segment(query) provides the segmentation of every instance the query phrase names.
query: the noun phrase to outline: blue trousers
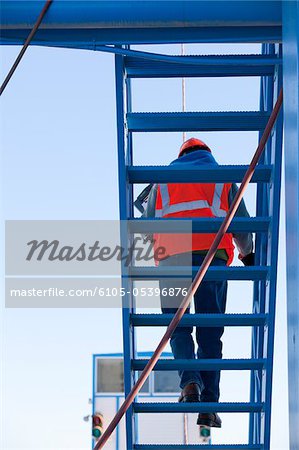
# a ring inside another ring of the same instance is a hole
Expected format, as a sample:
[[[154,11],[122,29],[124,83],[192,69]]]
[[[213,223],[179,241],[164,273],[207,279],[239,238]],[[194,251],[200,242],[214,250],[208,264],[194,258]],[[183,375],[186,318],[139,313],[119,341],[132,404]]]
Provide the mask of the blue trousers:
[[[197,352],[195,356],[195,345],[192,335],[193,327],[177,327],[171,338],[170,344],[175,359],[187,359],[222,358],[222,345],[221,338],[224,331],[224,327],[196,327]],[[203,281],[195,293],[194,298],[195,313],[225,313],[227,293],[227,281]],[[195,383],[199,385],[201,393],[201,402],[218,402],[220,393],[219,389],[220,375],[220,371],[197,371],[183,370],[178,372],[181,380],[180,385],[182,389],[189,383]],[[159,262],[161,266],[182,266],[190,263],[192,257],[192,266],[200,266],[205,256],[193,253],[192,255],[182,254],[171,256]],[[161,297],[161,305],[163,313],[175,313],[183,295],[180,298],[166,295]],[[167,288],[163,291],[167,293],[170,287],[189,287],[190,283],[186,284],[186,280],[174,279],[170,278],[166,279],[160,278],[160,289]],[[218,266],[225,266],[227,262],[219,258],[214,258],[211,265]],[[185,313],[187,314],[191,313],[189,309]],[[170,307],[175,302],[175,307]]]

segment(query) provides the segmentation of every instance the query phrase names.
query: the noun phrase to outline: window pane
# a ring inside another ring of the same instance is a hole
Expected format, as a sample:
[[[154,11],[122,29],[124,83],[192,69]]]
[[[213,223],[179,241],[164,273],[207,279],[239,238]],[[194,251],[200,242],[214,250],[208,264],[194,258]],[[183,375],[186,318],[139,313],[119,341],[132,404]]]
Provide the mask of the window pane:
[[[157,394],[158,392],[163,393],[176,393],[180,391],[180,386],[179,388],[180,380],[180,379],[177,372],[175,371],[158,371],[154,372],[154,390]]]
[[[109,392],[116,393],[120,393],[124,392],[124,376],[123,363],[122,359],[106,358],[108,359],[97,359],[97,392],[101,392],[105,393]]]
[[[124,377],[123,360],[118,358],[112,358],[100,359],[100,357],[97,361],[97,393],[124,393]],[[142,393],[149,393],[149,380],[148,378],[140,391]],[[138,372],[138,376],[142,373]]]
[[[145,383],[142,387],[140,391],[142,393],[149,393],[149,379],[148,377]],[[139,371],[138,374],[138,379],[141,373],[141,371]]]

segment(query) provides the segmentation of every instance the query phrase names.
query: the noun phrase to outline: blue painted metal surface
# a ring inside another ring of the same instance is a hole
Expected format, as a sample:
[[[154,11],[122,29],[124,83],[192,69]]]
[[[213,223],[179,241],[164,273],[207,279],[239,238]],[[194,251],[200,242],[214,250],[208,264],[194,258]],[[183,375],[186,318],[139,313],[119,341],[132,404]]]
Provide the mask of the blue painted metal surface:
[[[127,116],[127,122],[129,130],[133,132],[162,132],[207,131],[258,131],[264,129],[269,118],[269,112],[253,112],[185,112],[180,113],[176,112],[168,113],[129,113]]]
[[[281,39],[281,6],[279,1],[225,1],[212,2],[205,0],[200,1],[180,0],[170,2],[163,0],[159,1],[159,9],[156,3],[148,0],[141,2],[129,0],[117,1],[62,1],[54,2],[42,26],[35,38],[35,42],[41,45],[56,45],[60,43],[73,45],[76,49],[88,44],[92,49],[97,44],[160,43],[171,42],[223,42],[227,41],[236,42],[258,42],[272,40],[276,41]],[[2,42],[11,40],[14,44],[21,44],[35,20],[40,10],[40,2],[32,1],[15,1],[11,0],[1,2],[1,10]],[[167,39],[165,35],[165,28],[167,28]]]
[[[283,47],[284,63],[283,67],[284,77],[285,144],[285,187],[286,209],[286,235],[287,269],[287,301],[288,323],[288,356],[289,390],[290,438],[290,449],[295,450],[299,448],[299,357],[299,267],[298,262],[299,246],[299,147],[299,23],[299,0],[283,2],[283,33],[284,43]]]
[[[166,219],[152,219],[149,221],[143,218],[137,218],[130,220],[128,229],[129,228],[130,232],[140,232],[144,233],[149,232],[161,232],[159,233],[174,231],[182,233],[186,231],[186,220],[178,218],[174,219],[170,218]],[[232,222],[228,228],[228,232],[268,232],[271,222],[270,217],[256,217],[252,218],[236,217]],[[198,232],[205,233],[217,232],[219,229],[222,222],[222,218],[192,218],[192,230],[194,233]]]
[[[43,45],[114,52],[113,48],[103,48],[102,45],[120,45],[119,52],[129,54],[130,50],[123,46],[128,43],[134,44],[184,42],[280,42],[282,35],[282,7],[283,3],[285,100],[286,118],[286,179],[287,197],[289,344],[291,435],[291,449],[296,450],[299,445],[299,434],[297,423],[299,414],[298,361],[299,310],[298,231],[299,209],[299,159],[298,152],[299,122],[298,118],[299,98],[298,80],[299,76],[299,1],[180,1],[160,1],[157,9],[154,1],[112,1],[84,2],[80,1],[54,2],[34,41],[34,45]],[[120,213],[122,246],[128,245],[132,236],[128,231],[126,220],[133,217],[133,183],[156,182],[240,182],[247,168],[234,166],[195,170],[178,170],[174,167],[132,167],[132,133],[144,131],[200,131],[263,130],[281,83],[281,51],[272,44],[264,44],[262,56],[212,56],[198,57],[196,63],[187,57],[148,56],[152,60],[136,59],[136,54],[116,55],[116,76]],[[183,319],[196,323],[205,320],[208,327],[223,324],[234,326],[253,326],[252,345],[252,359],[248,361],[207,361],[198,363],[252,371],[250,401],[246,403],[182,404],[135,403],[126,414],[127,449],[137,448],[137,422],[134,412],[196,412],[200,411],[247,412],[250,416],[248,445],[227,446],[227,448],[259,448],[269,450],[275,308],[282,131],[281,115],[253,180],[257,184],[257,214],[261,218],[251,221],[235,222],[230,226],[252,227],[258,234],[256,242],[256,267],[210,268],[205,279],[221,280],[225,279],[254,280],[253,314],[247,316],[203,318],[196,315]],[[132,113],[130,77],[171,77],[175,76],[261,76],[260,112],[176,113]],[[20,44],[28,34],[40,10],[40,2],[4,1],[1,6],[1,44]],[[135,370],[141,362],[136,360],[134,326],[160,326],[171,319],[167,316],[137,316],[134,310],[134,299],[128,294],[124,301],[131,306],[123,309],[123,327],[125,394],[128,394],[135,380]],[[127,293],[135,278],[155,278],[161,272],[156,268],[129,268],[122,266],[122,281]],[[175,369],[183,363],[168,361],[157,364],[157,369],[172,365]],[[187,276],[180,267],[171,270],[166,276]],[[194,221],[194,227],[206,227],[207,223]],[[213,220],[214,229],[220,224]]]
[[[240,403],[235,402],[229,403],[211,403],[207,402],[201,403],[169,403],[165,402],[157,403],[152,402],[148,403],[142,402],[140,403],[136,402],[132,405],[136,413],[160,413],[167,412],[171,413],[188,412],[218,412],[241,413],[247,413],[253,411],[264,411],[265,405],[261,403],[240,402]]]
[[[106,44],[112,45],[131,44],[165,44],[165,28],[145,29],[146,28],[121,29],[103,29],[60,30],[58,34],[56,30],[40,30],[31,45],[80,49],[99,51],[103,51],[102,46]],[[222,27],[182,28],[167,28],[167,43],[241,43],[281,42],[282,37],[281,26],[265,27],[261,26],[229,27]],[[27,29],[25,30],[7,30],[3,31],[0,41],[1,45],[22,45],[28,33]]]
[[[162,360],[158,361],[153,370],[155,371],[160,370],[158,371],[179,370],[255,370],[262,369],[265,367],[266,359],[221,359],[219,360],[215,359],[189,360],[182,360],[176,359],[174,360]],[[143,370],[145,367],[148,361],[147,359],[137,359],[132,361],[132,370]]]
[[[259,1],[257,5],[253,0],[238,2],[228,0],[224,6],[220,0],[212,3],[208,0],[197,1],[189,0],[180,0],[174,1],[160,0],[158,9],[156,4],[150,0],[145,0],[141,3],[133,0],[107,0],[97,2],[78,0],[79,1],[64,1],[56,2],[46,20],[47,27],[60,28],[64,26],[82,28],[90,26],[116,28],[134,26],[151,27],[155,26],[172,27],[187,26],[191,27],[203,25],[210,26],[250,24],[265,26],[281,25],[281,6],[279,1]],[[40,5],[35,1],[25,1],[4,0],[1,5],[2,15],[1,24],[8,24],[11,28],[22,26],[26,29],[30,28],[34,22],[34,18],[39,12]]]
[[[173,165],[171,166],[132,166],[127,169],[128,178],[131,183],[146,183],[151,182],[155,183],[180,182],[241,182],[249,166],[239,166],[235,165],[219,166],[211,168],[210,167],[200,166],[196,170],[193,165],[189,167],[185,164],[183,168]],[[272,169],[271,165],[260,165],[256,170],[250,182],[262,181],[266,182],[270,181],[272,174]]]
[[[262,77],[260,83],[260,110],[270,110],[273,106],[273,76],[269,77]],[[254,284],[253,309],[253,313],[260,313],[260,311],[265,311],[264,301],[266,284],[264,280],[256,280]],[[267,236],[259,233],[256,237],[255,248],[255,256],[256,264],[263,265],[267,265]],[[257,191],[256,216],[269,215],[269,209],[267,199],[267,186],[258,182]],[[261,442],[261,417],[260,413],[251,413],[249,424],[249,443]],[[264,327],[254,327],[252,331],[252,357],[256,358],[263,354],[263,339]],[[251,392],[250,397],[251,401],[261,401],[261,389],[263,373],[259,370],[251,374]],[[271,149],[271,140],[269,140],[266,145],[260,164],[270,159],[266,156]],[[262,47],[262,52],[264,55],[269,53],[272,57],[274,52],[274,47],[272,44],[269,48],[265,43]],[[258,135],[261,139],[262,132]]]
[[[134,446],[134,450],[203,450],[203,444],[195,445],[197,444],[181,444],[177,445],[173,444],[158,444],[154,445],[150,444],[137,444]],[[211,450],[215,449],[222,450],[255,450],[262,449],[261,445],[234,444],[225,444],[221,445],[213,444],[215,445],[204,444],[204,450]]]
[[[195,445],[197,444],[177,444],[179,445],[171,444],[155,444],[157,445],[149,444],[137,444],[134,446],[134,450],[203,450],[203,444]],[[232,444],[224,444],[220,445],[214,444],[213,445],[205,444],[204,446],[204,450],[212,450],[216,449],[221,450],[254,450],[263,449],[262,445]]]
[[[270,268],[270,278],[266,285],[265,310],[269,315],[268,327],[264,329],[264,356],[267,356],[267,364],[262,389],[262,401],[265,401],[267,406],[265,413],[265,422],[260,423],[265,429],[264,433],[265,437],[264,444],[266,448],[270,448],[271,413],[272,399],[273,356],[274,352],[274,340],[276,301],[277,269],[278,259],[278,244],[279,234],[280,212],[281,177],[282,155],[282,144],[283,114],[281,110],[275,125],[270,143],[269,162],[273,164],[274,169],[273,178],[273,184],[271,183],[269,187],[268,194],[269,214],[272,218],[272,227],[271,231],[268,235],[268,241],[267,264]],[[280,67],[276,67],[274,82],[274,89],[272,90],[273,102],[276,102],[282,85],[282,72]],[[277,52],[281,53],[281,46],[278,46]]]
[[[157,363],[155,370],[165,370],[202,365],[206,368],[216,367],[220,369],[243,370],[251,370],[251,394],[249,403],[215,404],[210,405],[190,404],[141,404],[137,401],[134,405],[134,412],[196,412],[203,408],[210,411],[246,412],[250,414],[248,447],[270,449],[270,425],[275,305],[280,182],[282,135],[282,117],[281,115],[267,145],[264,156],[257,169],[252,181],[257,183],[257,217],[242,222],[237,219],[230,226],[257,231],[257,265],[252,267],[209,267],[205,280],[251,280],[255,282],[254,292],[253,313],[248,315],[218,315],[213,318],[201,315],[189,315],[183,319],[182,324],[210,326],[251,326],[253,331],[251,360],[177,361],[161,361]],[[181,113],[146,113],[130,112],[123,118],[129,133],[145,131],[228,130],[251,130],[262,131],[273,107],[273,102],[281,83],[281,53],[272,44],[263,46],[264,53],[260,57],[259,61],[266,60],[275,64],[262,73],[260,111],[253,112]],[[219,166],[215,168],[184,168],[156,166],[127,166],[127,184],[164,182],[241,182],[247,168],[243,166]],[[221,76],[229,76],[236,60],[219,56],[220,66],[214,66],[216,55],[201,59],[205,63],[201,66],[194,65],[190,66],[178,63],[178,73],[175,73],[174,62],[137,60],[124,55],[124,78],[138,77],[157,76],[171,77],[185,75],[195,76],[197,73],[214,76],[218,68]],[[128,276],[132,279],[158,279],[162,277],[187,277],[186,267],[132,267],[128,270]],[[142,315],[133,313],[130,318],[131,326],[160,326],[169,324],[171,315]],[[128,228],[131,233],[144,224],[148,225],[147,231],[152,232],[159,227],[165,232],[168,220],[134,220],[134,216],[130,216],[131,221]],[[220,220],[214,219],[209,223],[204,219],[192,221],[192,230],[204,232],[218,230]],[[125,353],[124,357],[130,359],[132,371],[142,370],[147,361],[136,360],[131,354]],[[247,68],[248,61],[240,60],[240,66],[242,70]],[[254,66],[250,66],[253,71],[260,67],[253,55]],[[199,268],[193,266],[192,271],[194,275]],[[210,74],[205,72],[209,66]],[[177,223],[178,230],[181,223]]]
[[[269,276],[269,269],[267,266],[263,267],[256,266],[248,267],[243,267],[212,266],[208,270],[203,280],[215,281],[220,280],[266,280]],[[189,268],[185,266],[179,267],[181,266],[147,267],[135,266],[130,268],[129,276],[135,279],[158,279],[164,277],[188,278],[189,273]],[[195,266],[191,269],[194,276],[200,268]]]
[[[278,61],[277,58],[259,54],[255,55],[220,55],[216,57],[213,55],[196,56],[197,65],[193,64],[187,62],[196,58],[189,56],[178,57],[179,64],[174,64],[168,61],[166,57],[164,61],[153,61],[149,59],[143,59],[135,57],[128,57],[125,59],[126,73],[129,78],[156,78],[189,77],[204,77],[213,76],[217,77],[248,76],[268,76],[274,74],[274,65],[283,61]]]
[[[119,202],[121,226],[121,241],[124,248],[128,248],[129,243],[127,237],[126,218],[132,214],[132,186],[126,184],[126,166],[131,163],[131,156],[132,154],[129,141],[126,134],[124,124],[124,119],[128,106],[127,98],[125,94],[123,59],[120,55],[115,57],[116,89],[117,94],[116,98],[117,104],[118,138],[118,165],[119,187]],[[132,299],[129,293],[132,291],[131,286],[132,282],[127,276],[127,268],[123,260],[122,267],[123,285],[126,294],[123,299],[123,307],[122,311],[123,321],[123,348],[125,354],[135,355],[134,331],[130,324],[130,313],[133,312],[132,306],[129,308],[125,306],[132,305]],[[128,449],[133,447],[133,442],[135,430],[134,427],[134,416],[132,407],[130,407],[126,414],[126,440]],[[135,380],[135,374],[131,372],[130,361],[125,357],[124,364],[124,387],[126,397],[131,390]]]
[[[265,325],[267,318],[267,314],[230,314],[188,314],[183,317],[178,326],[202,326],[206,327],[221,326],[248,326]],[[134,326],[168,326],[173,316],[172,314],[131,314],[131,321]]]

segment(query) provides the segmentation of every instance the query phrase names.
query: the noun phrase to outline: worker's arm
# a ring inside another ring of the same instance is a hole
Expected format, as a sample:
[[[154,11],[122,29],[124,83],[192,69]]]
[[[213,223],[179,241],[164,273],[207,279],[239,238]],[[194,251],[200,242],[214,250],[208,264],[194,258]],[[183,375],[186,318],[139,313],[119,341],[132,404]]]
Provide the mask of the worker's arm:
[[[150,191],[146,205],[144,207],[144,212],[143,212],[141,217],[151,219],[155,218],[155,210],[157,191],[157,184],[153,184],[153,185]],[[146,234],[142,234],[145,243],[149,240],[149,241],[153,241],[153,234],[148,233]]]
[[[151,189],[149,195],[147,203],[144,211],[142,215],[143,218],[154,218],[155,216],[155,207],[156,203],[157,189],[158,185],[156,184],[154,184]]]
[[[246,256],[253,252],[253,238],[252,233],[232,233],[236,245],[239,252],[239,258],[241,259]],[[240,204],[236,212],[235,217],[250,217],[250,216],[246,208],[244,200],[242,199]],[[233,183],[229,192],[229,207],[232,203],[238,190],[237,184]]]

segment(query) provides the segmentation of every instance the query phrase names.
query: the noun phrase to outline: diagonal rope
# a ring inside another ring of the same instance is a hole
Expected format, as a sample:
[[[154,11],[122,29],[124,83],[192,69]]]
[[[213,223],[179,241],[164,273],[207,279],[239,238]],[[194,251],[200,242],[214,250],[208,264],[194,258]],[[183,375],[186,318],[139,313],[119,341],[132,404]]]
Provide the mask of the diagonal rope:
[[[99,450],[103,448],[105,444],[128,409],[131,405],[153,369],[169,340],[173,332],[178,325],[190,303],[193,296],[203,279],[214,257],[218,247],[232,220],[239,206],[245,191],[253,175],[257,164],[263,152],[266,143],[277,118],[283,101],[283,91],[281,90],[277,100],[252,160],[248,169],[234,199],[220,228],[204,260],[178,310],[167,328],[165,333],[152,356],[145,367],[140,376],[113,419],[95,446],[93,450]]]
[[[20,52],[10,70],[4,81],[1,86],[0,91],[0,96],[1,96],[10,80],[15,71],[23,56],[29,45],[40,25],[47,11],[53,0],[47,0],[34,26],[28,36]]]

